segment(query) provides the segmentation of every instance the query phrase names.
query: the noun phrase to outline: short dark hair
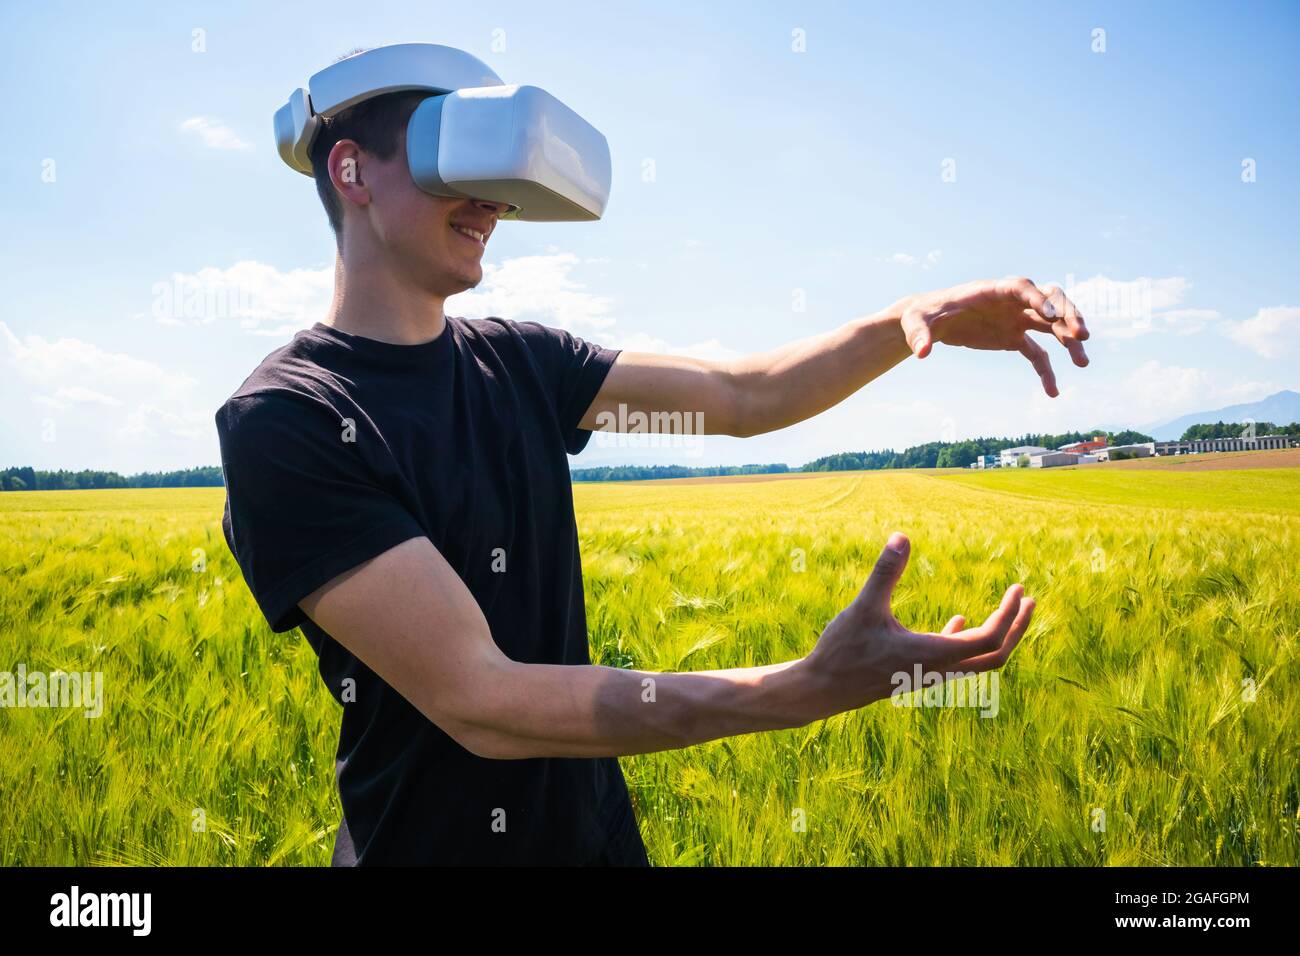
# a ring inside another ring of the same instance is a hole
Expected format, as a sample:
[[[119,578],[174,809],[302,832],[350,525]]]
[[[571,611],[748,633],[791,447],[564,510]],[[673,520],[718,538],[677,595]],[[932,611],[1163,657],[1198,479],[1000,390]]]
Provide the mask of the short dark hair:
[[[397,150],[401,134],[418,104],[433,94],[426,90],[409,90],[380,95],[364,101],[329,118],[321,117],[321,124],[309,151],[317,191],[336,239],[341,241],[342,221],[342,204],[329,175],[328,157],[334,145],[344,139],[354,140],[363,150],[383,160],[390,160]],[[341,59],[366,51],[356,50]]]

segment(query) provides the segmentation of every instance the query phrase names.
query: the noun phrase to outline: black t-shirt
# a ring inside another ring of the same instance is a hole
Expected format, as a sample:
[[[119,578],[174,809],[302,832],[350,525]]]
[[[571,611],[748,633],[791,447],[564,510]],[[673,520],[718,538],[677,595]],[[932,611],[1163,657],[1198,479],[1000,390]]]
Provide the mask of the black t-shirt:
[[[447,318],[443,333],[429,343],[397,346],[316,324],[270,354],[216,415],[227,493],[223,532],[260,609],[275,632],[299,627],[318,655],[320,675],[343,709],[336,768],[344,819],[335,846],[335,864],[552,864],[645,863],[645,853],[617,758],[486,759],[465,750],[302,612],[296,602],[345,571],[412,537],[427,536],[473,593],[502,652],[517,663],[590,664],[577,534],[566,454],[582,451],[591,433],[577,427],[619,353],[536,323]]]

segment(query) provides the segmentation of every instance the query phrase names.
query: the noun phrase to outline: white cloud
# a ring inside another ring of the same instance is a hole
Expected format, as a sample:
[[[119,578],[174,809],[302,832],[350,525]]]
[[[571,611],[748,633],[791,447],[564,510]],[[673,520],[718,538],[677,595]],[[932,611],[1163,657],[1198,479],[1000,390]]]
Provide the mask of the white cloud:
[[[1144,414],[1158,415],[1160,410],[1179,408],[1203,401],[1213,389],[1211,375],[1203,369],[1161,364],[1158,360],[1150,359],[1128,375],[1121,389],[1125,406],[1143,410]]]
[[[1018,431],[1055,432],[1104,426],[1141,429],[1155,426],[1187,413],[1261,399],[1283,387],[1276,382],[1225,378],[1220,370],[1168,364],[1149,360],[1125,374],[1098,384],[1063,386],[1059,396],[1053,400],[1037,389],[1018,405],[1003,403],[998,416],[985,434],[1005,434]],[[1017,427],[1007,426],[1009,420],[1018,423]]]
[[[1219,315],[1213,310],[1178,308],[1191,286],[1191,282],[1184,277],[1142,277],[1124,281],[1098,275],[1080,282],[1068,281],[1060,283],[1066,294],[1076,305],[1091,329],[1112,338],[1131,338],[1156,330],[1193,331]]]
[[[241,261],[227,268],[207,267],[192,273],[178,273],[154,284],[151,314],[162,325],[203,325],[222,320],[236,320],[248,332],[282,337],[322,319],[328,311],[333,289],[334,268],[281,270],[259,261]],[[568,252],[518,257],[484,265],[484,278],[478,287],[447,299],[447,313],[472,317],[495,316],[516,320],[532,319],[563,328],[589,331],[606,329],[615,323],[610,313],[612,298],[595,293],[571,274],[581,265],[606,264],[608,259],[582,259]]]
[[[547,255],[519,257],[506,260],[499,265],[485,264],[483,281],[477,288],[447,299],[448,314],[475,316],[496,316],[513,320],[535,320],[586,335],[598,333],[601,345],[622,350],[677,355],[724,362],[741,356],[714,338],[679,347],[646,332],[621,330],[611,313],[613,298],[593,292],[571,275],[580,265],[605,264],[608,259],[580,259],[571,253],[557,253]]]
[[[203,439],[211,433],[213,426],[211,414],[206,412],[167,410],[151,404],[146,403],[138,405],[114,432],[119,438],[135,441],[150,441],[166,436],[189,440]]]
[[[242,140],[223,122],[209,117],[198,116],[185,119],[179,126],[180,131],[197,135],[208,148],[227,150],[247,150],[252,148],[251,144]]]
[[[1207,309],[1175,309],[1162,313],[1159,317],[1160,321],[1180,335],[1192,334],[1200,331],[1221,318],[1221,314],[1217,310]]]
[[[1232,340],[1254,351],[1263,358],[1272,359],[1295,353],[1300,345],[1300,307],[1288,306],[1260,308],[1254,316],[1243,321],[1228,323],[1224,331]]]
[[[555,252],[545,255],[517,257],[484,265],[484,278],[478,287],[447,299],[447,314],[475,317],[496,316],[518,321],[534,320],[589,336],[599,332],[601,344],[628,350],[678,354],[721,361],[739,356],[714,339],[677,348],[662,339],[640,332],[621,333],[611,312],[614,299],[594,292],[573,274],[582,267],[608,264],[608,258],[581,259],[572,253]],[[333,288],[334,268],[281,270],[264,263],[245,260],[227,268],[208,267],[193,273],[178,273],[154,285],[152,315],[163,325],[204,325],[220,320],[235,320],[249,332],[283,337],[322,319],[328,310]]]
[[[88,428],[97,436],[109,434],[131,439],[163,437],[190,440],[211,435],[211,413],[191,408],[196,380],[187,375],[171,372],[154,363],[120,352],[112,352],[80,339],[62,338],[52,341],[37,335],[18,336],[4,323],[0,321],[0,362],[15,372],[5,378],[31,388],[26,397],[36,404],[62,414],[57,417],[66,426]]]
[[[1122,382],[1114,397],[1104,403],[1092,402],[1107,420],[1136,425],[1133,416],[1138,413],[1141,422],[1153,422],[1175,417],[1188,412],[1210,409],[1219,406],[1257,400],[1279,390],[1277,383],[1262,381],[1222,381],[1217,374],[1198,368],[1163,364],[1153,358],[1132,371]]]
[[[188,376],[169,372],[155,364],[126,354],[106,351],[91,343],[72,338],[62,338],[50,341],[38,335],[16,336],[5,323],[0,322],[0,337],[5,347],[4,357],[26,382],[44,391],[53,390],[53,400],[63,402],[97,402],[101,404],[121,404],[118,393],[135,389],[145,389],[165,397],[173,397],[186,393],[196,382]]]
[[[897,252],[883,260],[894,265],[911,266],[920,264],[921,268],[928,270],[938,265],[942,259],[942,250],[936,249],[927,252],[922,258],[906,252]]]
[[[162,325],[201,325],[220,320],[237,320],[243,328],[258,334],[281,336],[309,326],[324,316],[332,298],[334,268],[280,270],[270,265],[254,261],[240,261],[227,268],[207,267],[193,273],[173,273],[169,279],[155,283],[152,289],[151,315]]]
[[[1124,281],[1098,275],[1081,282],[1062,283],[1066,293],[1077,305],[1091,329],[1109,339],[1130,339],[1154,331],[1172,332],[1179,335],[1190,335],[1214,326],[1234,341],[1266,359],[1274,359],[1300,351],[1300,307],[1283,305],[1261,308],[1252,317],[1242,321],[1228,321],[1215,309],[1184,307],[1183,302],[1193,284],[1185,277],[1145,277]]]
[[[582,260],[570,253],[517,257],[498,264],[485,264],[483,280],[477,288],[447,299],[447,313],[477,317],[496,316],[513,320],[534,320],[570,330],[589,331],[608,329],[615,321],[609,314],[613,299],[590,291],[585,284],[573,278],[571,272]]]
[[[95,404],[107,406],[119,406],[123,403],[118,399],[81,386],[64,386],[58,388],[53,396],[37,395],[33,400],[39,404],[58,409],[63,410],[77,404]]]
[[[601,344],[626,351],[647,352],[661,354],[669,354],[720,362],[730,361],[742,357],[743,353],[728,348],[715,338],[685,346],[675,346],[664,340],[644,332],[622,333],[616,331],[602,337]]]

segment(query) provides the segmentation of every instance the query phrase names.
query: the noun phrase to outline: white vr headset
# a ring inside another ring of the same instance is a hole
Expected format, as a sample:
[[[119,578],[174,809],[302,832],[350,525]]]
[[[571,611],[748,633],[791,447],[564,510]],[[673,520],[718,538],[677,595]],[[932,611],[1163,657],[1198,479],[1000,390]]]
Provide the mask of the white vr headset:
[[[511,208],[499,218],[539,221],[588,221],[600,219],[607,204],[611,179],[611,161],[606,137],[552,95],[534,86],[506,85],[489,66],[468,53],[436,44],[408,43],[375,48],[337,62],[312,76],[306,89],[298,88],[275,114],[275,133],[279,155],[293,170],[312,176],[310,150],[322,120],[377,95],[410,90],[427,90],[432,95],[417,106],[407,126],[407,159],[411,176],[420,189],[436,196],[471,198],[507,204]]]

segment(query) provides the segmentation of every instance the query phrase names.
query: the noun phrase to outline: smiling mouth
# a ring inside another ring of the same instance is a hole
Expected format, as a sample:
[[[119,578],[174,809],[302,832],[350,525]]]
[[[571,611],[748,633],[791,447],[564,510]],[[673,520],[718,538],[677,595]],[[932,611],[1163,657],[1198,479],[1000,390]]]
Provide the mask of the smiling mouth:
[[[459,225],[452,225],[451,227],[454,231],[478,244],[480,248],[484,248],[486,244],[487,234],[473,228]]]

